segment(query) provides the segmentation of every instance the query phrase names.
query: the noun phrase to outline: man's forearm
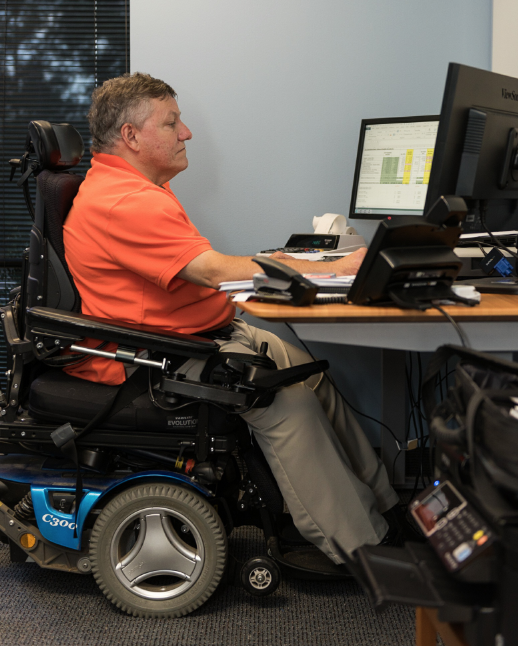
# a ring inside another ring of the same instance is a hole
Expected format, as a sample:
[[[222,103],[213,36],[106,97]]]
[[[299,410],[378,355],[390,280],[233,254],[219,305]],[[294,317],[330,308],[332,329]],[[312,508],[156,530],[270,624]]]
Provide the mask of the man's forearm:
[[[212,251],[208,251],[199,255],[178,274],[180,278],[201,285],[217,289],[220,283],[226,281],[251,279],[254,273],[262,271],[257,263],[253,261],[254,256],[231,256]],[[331,263],[295,259],[289,258],[275,259],[301,273],[326,273],[331,271],[340,275],[355,274],[363,258],[363,253],[358,257],[352,258],[355,254],[351,254],[351,262],[347,263],[347,258]]]

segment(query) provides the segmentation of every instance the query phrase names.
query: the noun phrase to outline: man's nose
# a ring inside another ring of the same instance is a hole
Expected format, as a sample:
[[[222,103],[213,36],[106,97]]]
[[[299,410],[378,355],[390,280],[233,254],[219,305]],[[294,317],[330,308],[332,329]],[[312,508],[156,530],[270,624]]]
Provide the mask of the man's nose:
[[[182,126],[179,133],[179,139],[182,141],[188,140],[192,139],[192,134],[188,127],[184,124],[182,122],[181,126]]]

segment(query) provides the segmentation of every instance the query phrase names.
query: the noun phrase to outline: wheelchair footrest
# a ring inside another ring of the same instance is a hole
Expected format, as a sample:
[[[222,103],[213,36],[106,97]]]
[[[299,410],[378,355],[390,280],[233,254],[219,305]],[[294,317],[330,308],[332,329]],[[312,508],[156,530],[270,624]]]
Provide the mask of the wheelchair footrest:
[[[338,565],[333,562],[322,552],[314,546],[307,548],[298,549],[296,548],[286,551],[281,550],[278,539],[272,536],[267,540],[268,550],[268,554],[276,561],[283,571],[292,576],[298,578],[318,580],[339,580],[354,577],[345,565]]]
[[[333,562],[322,552],[315,547],[288,552],[283,555],[285,562],[290,565],[307,570],[318,572],[323,574],[336,575],[341,578],[350,574],[346,569],[346,565],[338,565]]]

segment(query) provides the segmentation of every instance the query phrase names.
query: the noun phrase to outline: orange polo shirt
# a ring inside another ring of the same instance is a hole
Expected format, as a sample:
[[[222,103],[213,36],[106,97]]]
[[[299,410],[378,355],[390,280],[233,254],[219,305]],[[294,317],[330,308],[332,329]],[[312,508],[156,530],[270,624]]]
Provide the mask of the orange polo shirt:
[[[200,234],[167,184],[162,187],[155,185],[126,161],[115,155],[94,152],[91,168],[80,188],[64,226],[64,239],[66,259],[82,300],[82,312],[88,315],[157,327],[157,331],[170,330],[191,334],[227,325],[234,318],[235,308],[228,303],[224,293],[182,280],[177,274],[198,255],[212,248],[208,240]],[[125,367],[119,362],[95,357],[78,366],[66,368],[66,372],[80,378],[115,385],[125,381]],[[97,340],[89,345],[99,345]]]

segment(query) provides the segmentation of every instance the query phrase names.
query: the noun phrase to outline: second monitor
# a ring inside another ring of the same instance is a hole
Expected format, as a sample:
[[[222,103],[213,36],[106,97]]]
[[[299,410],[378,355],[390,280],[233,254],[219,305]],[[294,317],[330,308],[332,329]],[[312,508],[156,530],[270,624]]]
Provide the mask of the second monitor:
[[[363,219],[382,219],[387,217],[403,215],[423,215],[439,122],[439,115],[396,118],[370,119],[362,120],[349,217]]]

